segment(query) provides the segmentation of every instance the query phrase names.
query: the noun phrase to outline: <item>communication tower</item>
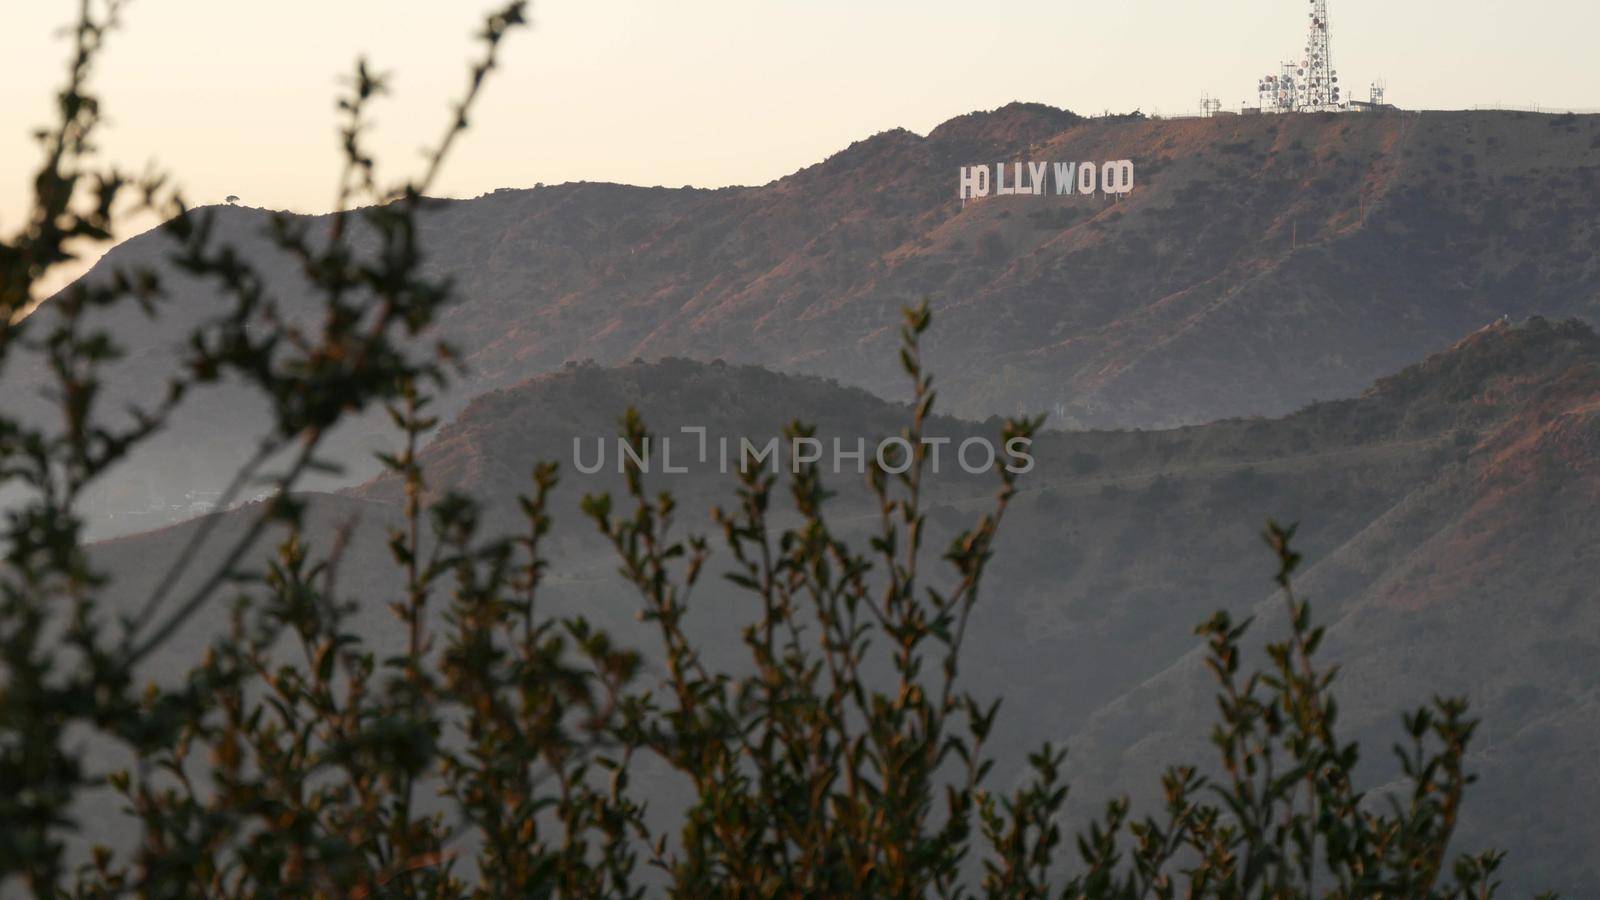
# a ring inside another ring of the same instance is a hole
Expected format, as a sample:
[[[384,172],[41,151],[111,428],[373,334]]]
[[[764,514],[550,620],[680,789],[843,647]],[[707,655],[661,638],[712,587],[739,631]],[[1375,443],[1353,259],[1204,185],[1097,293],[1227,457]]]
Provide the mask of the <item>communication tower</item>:
[[[1309,0],[1309,24],[1304,50],[1297,58],[1282,64],[1278,73],[1265,75],[1258,82],[1258,96],[1261,112],[1269,113],[1347,111],[1350,107],[1340,85],[1338,74],[1332,63],[1328,5],[1328,0]]]
[[[1294,111],[1297,107],[1298,64],[1291,62],[1282,63],[1278,73],[1263,76],[1258,84],[1258,93],[1259,107],[1263,113],[1285,113]]]
[[[1298,84],[1297,108],[1303,111],[1337,111],[1344,108],[1337,72],[1332,66],[1327,5],[1327,0],[1310,0],[1309,28],[1305,52],[1297,72],[1300,77]]]

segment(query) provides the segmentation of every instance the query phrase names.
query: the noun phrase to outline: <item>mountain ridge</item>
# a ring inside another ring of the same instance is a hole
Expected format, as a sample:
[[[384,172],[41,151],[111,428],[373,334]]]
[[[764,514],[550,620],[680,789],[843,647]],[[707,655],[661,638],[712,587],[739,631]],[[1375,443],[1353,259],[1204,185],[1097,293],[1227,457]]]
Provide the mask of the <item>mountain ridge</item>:
[[[1600,337],[1582,322],[1536,319],[1491,325],[1349,398],[1317,402],[1286,416],[1238,418],[1162,431],[1044,432],[1031,449],[1038,462],[1011,503],[979,614],[972,619],[963,671],[977,694],[1007,697],[995,743],[1002,782],[1020,769],[1020,748],[1065,738],[1078,812],[1124,790],[1146,805],[1160,768],[1175,761],[1210,759],[1204,735],[1212,688],[1197,659],[1192,627],[1219,608],[1258,615],[1252,641],[1274,636],[1281,614],[1256,528],[1265,517],[1302,522],[1296,542],[1306,560],[1298,586],[1330,629],[1325,659],[1340,662],[1341,733],[1368,748],[1362,775],[1376,791],[1391,777],[1382,751],[1397,735],[1398,713],[1438,693],[1466,693],[1486,722],[1473,766],[1484,778],[1469,800],[1461,848],[1509,848],[1508,885],[1519,891],[1554,887],[1585,897],[1600,885],[1582,850],[1597,838],[1588,809],[1600,801],[1600,780],[1581,764],[1583,749],[1600,719],[1600,607],[1586,553],[1600,537]],[[628,644],[651,646],[608,549],[577,510],[580,495],[620,487],[614,467],[583,476],[571,464],[572,443],[615,435],[622,406],[636,405],[659,436],[690,424],[764,440],[796,417],[813,421],[821,438],[892,435],[905,420],[906,406],[836,382],[721,362],[673,359],[608,367],[579,364],[480,396],[424,446],[420,458],[436,496],[456,490],[484,501],[483,525],[519,533],[516,503],[536,460],[556,459],[564,480],[552,497],[551,569],[542,604],[581,613]],[[360,602],[351,626],[380,644],[393,629],[383,599],[397,589],[385,537],[404,493],[384,477],[336,495],[309,495],[309,546],[343,546],[340,583]],[[194,522],[94,547],[122,597],[137,598],[200,524]],[[993,480],[949,472],[925,482],[929,546],[938,546],[993,502]],[[735,665],[744,597],[709,577],[688,619],[711,665]],[[679,476],[652,470],[647,488],[674,490],[683,528],[704,530],[701,510],[732,501],[732,478],[704,465]],[[854,471],[826,475],[834,523],[853,541],[874,520]],[[223,605],[203,612],[151,675],[178,676],[183,655],[200,652],[200,636],[226,625]],[[996,425],[935,416],[928,433],[956,438],[996,431]],[[224,514],[220,539],[239,533],[249,511]]]
[[[885,131],[764,186],[704,190],[573,183],[439,202],[422,224],[430,272],[453,276],[461,299],[442,316],[437,335],[460,349],[467,370],[441,404],[454,413],[478,393],[589,358],[605,364],[683,356],[828,375],[893,399],[905,396],[893,360],[898,309],[928,297],[944,326],[925,349],[951,410],[978,419],[995,413],[1048,412],[1057,428],[1168,427],[1248,414],[1282,415],[1317,397],[1345,396],[1505,314],[1593,317],[1600,308],[1600,268],[1588,248],[1600,242],[1600,165],[1593,161],[1600,116],[1556,117],[1510,112],[1332,114],[1159,120],[1127,115],[1092,120],[1040,105],[1016,104],[952,119],[924,135]],[[152,264],[166,276],[165,317],[152,323],[129,311],[105,320],[132,352],[107,377],[107,401],[114,407],[158,391],[178,337],[215,308],[208,288],[167,267],[160,234],[147,234],[115,248],[88,278],[103,278],[118,264]],[[1124,197],[997,197],[963,205],[955,197],[957,167],[1019,159],[1136,160],[1135,192]],[[239,455],[212,436],[260,428],[260,411],[224,388],[159,438],[146,493],[165,494],[184,479],[225,482]],[[221,233],[255,261],[290,319],[306,315],[293,265],[270,254],[261,235],[267,213],[224,207],[210,210]],[[317,486],[353,485],[371,474],[373,419],[329,444],[348,475]],[[195,461],[172,474],[160,460],[181,456]]]

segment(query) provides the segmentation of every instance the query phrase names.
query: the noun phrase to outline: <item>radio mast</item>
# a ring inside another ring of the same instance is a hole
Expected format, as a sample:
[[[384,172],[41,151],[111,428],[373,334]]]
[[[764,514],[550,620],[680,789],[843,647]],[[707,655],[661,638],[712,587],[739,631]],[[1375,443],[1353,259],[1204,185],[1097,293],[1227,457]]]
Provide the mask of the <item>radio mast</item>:
[[[1283,63],[1278,73],[1262,76],[1258,81],[1259,111],[1265,113],[1348,111],[1331,55],[1328,0],[1310,0],[1309,25],[1303,53],[1296,59]]]
[[[1309,27],[1304,56],[1299,67],[1297,83],[1298,93],[1296,106],[1302,111],[1336,111],[1343,108],[1337,73],[1332,65],[1327,0],[1310,0]]]

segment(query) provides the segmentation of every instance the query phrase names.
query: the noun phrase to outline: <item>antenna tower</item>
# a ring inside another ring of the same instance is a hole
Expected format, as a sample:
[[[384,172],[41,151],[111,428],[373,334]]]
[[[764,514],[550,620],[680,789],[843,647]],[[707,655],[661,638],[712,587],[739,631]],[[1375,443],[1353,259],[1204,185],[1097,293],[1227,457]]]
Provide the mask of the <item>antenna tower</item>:
[[[1332,64],[1331,57],[1327,0],[1310,0],[1309,27],[1305,52],[1296,71],[1296,85],[1297,89],[1296,106],[1300,111],[1336,111],[1344,108],[1337,73]]]

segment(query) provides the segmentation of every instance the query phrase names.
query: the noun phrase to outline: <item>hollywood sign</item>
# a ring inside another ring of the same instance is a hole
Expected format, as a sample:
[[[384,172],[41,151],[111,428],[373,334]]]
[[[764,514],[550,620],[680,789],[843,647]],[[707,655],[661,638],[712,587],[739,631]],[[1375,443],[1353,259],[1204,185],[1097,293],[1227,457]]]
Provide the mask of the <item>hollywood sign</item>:
[[[1106,195],[1130,194],[1134,185],[1134,164],[1130,159],[1097,163],[1032,162],[998,163],[991,168],[987,166],[960,167],[959,196],[961,200],[1010,195],[1056,195],[1093,194],[1097,191]]]

